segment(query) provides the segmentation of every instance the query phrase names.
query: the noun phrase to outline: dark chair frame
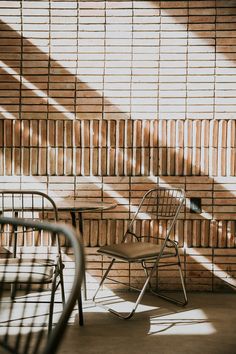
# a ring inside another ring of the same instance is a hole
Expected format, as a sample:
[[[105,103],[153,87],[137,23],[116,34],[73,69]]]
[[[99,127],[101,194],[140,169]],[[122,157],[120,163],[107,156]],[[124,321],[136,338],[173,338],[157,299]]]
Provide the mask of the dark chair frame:
[[[5,225],[10,225],[15,228],[21,227],[36,230],[49,232],[56,236],[63,235],[73,250],[74,255],[75,269],[72,287],[69,296],[66,300],[58,321],[47,336],[45,333],[46,339],[45,344],[43,348],[38,344],[42,343],[42,336],[45,332],[45,328],[41,328],[37,333],[36,331],[37,336],[33,348],[29,345],[35,333],[34,327],[31,327],[32,332],[28,333],[27,340],[23,351],[19,350],[21,339],[26,335],[20,332],[21,328],[19,328],[19,333],[16,334],[16,341],[15,339],[16,346],[11,347],[8,334],[5,335],[3,339],[0,339],[0,345],[8,352],[14,354],[26,354],[31,353],[38,354],[36,353],[45,354],[55,354],[62,340],[69,318],[80,295],[81,284],[83,279],[84,267],[84,252],[82,242],[73,228],[65,224],[44,222],[14,218],[0,217],[0,227],[2,231]],[[10,325],[10,318],[9,323]]]
[[[5,216],[5,214],[11,214],[10,217],[21,218],[27,219],[36,220],[38,219],[37,215],[39,212],[42,219],[44,221],[48,213],[53,213],[53,222],[58,222],[58,211],[55,203],[51,197],[41,191],[27,190],[0,190],[0,216]],[[64,282],[63,275],[63,265],[61,257],[61,249],[59,240],[57,237],[56,240],[51,240],[52,242],[56,241],[58,257],[58,260],[53,279],[51,281],[52,286],[50,304],[50,312],[48,326],[48,331],[51,331],[53,320],[53,310],[55,293],[59,286],[61,287],[61,294],[62,304],[66,303],[65,302]],[[18,248],[18,238],[26,232],[18,229],[14,223],[12,232],[13,238],[13,250],[12,257],[16,259]],[[16,285],[12,284],[11,291],[13,299],[15,297]],[[39,205],[36,203],[38,199]]]

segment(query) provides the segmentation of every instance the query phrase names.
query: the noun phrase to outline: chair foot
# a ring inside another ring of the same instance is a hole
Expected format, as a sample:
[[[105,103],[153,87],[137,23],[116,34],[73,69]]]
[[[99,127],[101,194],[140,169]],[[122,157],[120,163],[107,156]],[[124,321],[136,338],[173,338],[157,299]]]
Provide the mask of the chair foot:
[[[119,312],[114,310],[110,308],[108,308],[108,310],[111,314],[115,315],[120,318],[126,320],[130,319],[134,314],[135,310],[133,309],[128,315],[124,315]]]
[[[103,307],[104,309],[109,311],[111,314],[115,315],[120,318],[126,320],[131,319],[134,314],[144,295],[146,289],[150,281],[151,275],[153,273],[150,273],[145,282],[142,289],[140,290],[139,291],[139,295],[136,300],[135,304],[133,306],[132,310],[127,314],[126,315],[112,309],[105,305],[100,303],[96,303],[95,298],[96,300],[96,296],[101,286],[105,279],[105,275],[101,282],[93,298],[93,300],[96,306],[97,305]],[[111,278],[110,280],[112,280]],[[117,281],[116,282],[117,284]]]
[[[95,305],[100,307],[114,315],[120,318],[120,319],[127,320],[134,316],[135,310],[136,308],[135,307],[127,314],[126,315],[111,308],[106,305],[102,304],[104,303],[95,302],[94,300],[94,303]]]

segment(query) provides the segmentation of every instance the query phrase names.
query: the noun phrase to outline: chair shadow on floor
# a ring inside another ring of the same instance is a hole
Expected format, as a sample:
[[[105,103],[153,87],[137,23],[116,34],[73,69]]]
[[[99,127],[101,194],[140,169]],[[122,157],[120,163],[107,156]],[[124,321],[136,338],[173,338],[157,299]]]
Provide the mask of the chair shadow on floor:
[[[59,352],[61,354],[66,354],[70,352],[83,353],[85,352],[89,354],[94,353],[140,353],[144,351],[147,353],[180,354],[186,353],[190,354],[203,352],[209,354],[230,354],[234,353],[234,325],[236,318],[236,309],[233,305],[234,294],[189,293],[190,305],[186,305],[186,308],[181,308],[147,293],[144,297],[142,302],[143,306],[139,309],[134,317],[130,321],[122,320],[99,307],[95,307],[92,303],[86,302],[84,310],[86,327],[80,328],[76,321],[74,325],[70,326],[64,342]],[[134,301],[135,297],[133,293],[116,292],[114,295],[108,296],[108,302],[114,301],[121,311],[123,311],[122,304],[125,302],[130,302]],[[230,316],[223,315],[229,306]],[[227,330],[227,336],[225,336],[225,330]]]

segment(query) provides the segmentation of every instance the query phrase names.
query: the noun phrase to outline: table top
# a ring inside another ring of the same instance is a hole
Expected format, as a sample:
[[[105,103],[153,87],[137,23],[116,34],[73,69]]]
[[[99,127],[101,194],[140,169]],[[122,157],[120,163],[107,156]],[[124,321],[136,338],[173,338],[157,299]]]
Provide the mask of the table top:
[[[99,201],[91,201],[89,200],[83,201],[76,199],[71,199],[67,198],[59,201],[54,200],[56,207],[59,212],[81,212],[104,211],[112,209],[118,205],[116,203],[112,203]],[[53,209],[52,205],[39,203],[38,204],[35,202],[33,207],[29,200],[29,206],[26,202],[23,207],[21,203],[15,202],[13,207],[11,204],[11,199],[8,205],[4,205],[4,212],[10,211],[19,212],[23,210],[26,211],[35,211],[35,212],[44,210],[49,211]]]
[[[61,201],[55,201],[56,206],[58,210],[58,211],[77,212],[101,211],[109,210],[114,208],[118,205],[116,203],[112,203],[100,201],[92,201],[86,200],[88,201],[83,201],[76,199],[65,199]]]

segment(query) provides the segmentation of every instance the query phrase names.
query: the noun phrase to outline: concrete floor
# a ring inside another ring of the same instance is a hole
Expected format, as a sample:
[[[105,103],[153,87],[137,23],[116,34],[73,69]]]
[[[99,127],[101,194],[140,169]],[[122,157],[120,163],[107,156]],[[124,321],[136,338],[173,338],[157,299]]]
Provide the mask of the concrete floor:
[[[72,320],[58,354],[81,353],[92,354],[109,353],[130,354],[139,353],[150,354],[154,353],[167,354],[232,354],[236,353],[236,293],[230,293],[225,294],[217,293],[188,293],[189,303],[185,308],[178,307],[152,295],[146,295],[133,318],[125,321],[118,318],[88,301],[84,303],[84,311],[85,323],[84,327],[79,327],[77,314]],[[118,296],[113,294],[110,298],[115,301],[117,307],[122,311],[127,311],[123,300],[129,299],[129,306],[135,298],[134,294],[122,294]]]

